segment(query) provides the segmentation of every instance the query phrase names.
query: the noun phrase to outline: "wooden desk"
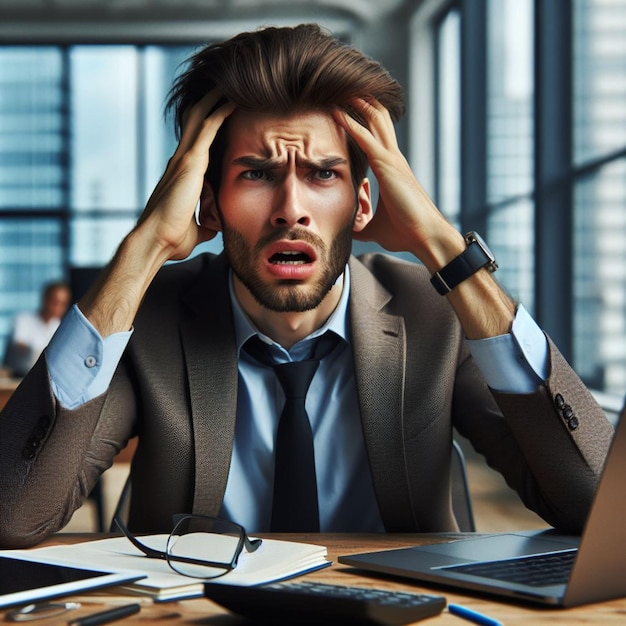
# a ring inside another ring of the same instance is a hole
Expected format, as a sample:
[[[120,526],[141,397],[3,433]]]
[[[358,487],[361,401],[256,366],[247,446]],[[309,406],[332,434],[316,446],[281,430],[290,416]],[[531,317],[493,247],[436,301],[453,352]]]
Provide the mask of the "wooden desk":
[[[328,547],[329,558],[334,562],[331,567],[307,575],[306,579],[334,584],[393,589],[440,594],[446,596],[449,603],[459,603],[496,619],[508,626],[512,624],[539,626],[565,624],[626,624],[626,598],[572,609],[554,609],[507,603],[496,599],[452,592],[447,589],[429,587],[406,581],[360,576],[350,567],[337,564],[336,559],[340,555],[380,549],[390,549],[418,543],[429,543],[439,540],[442,536],[428,535],[402,535],[312,534],[308,535],[272,535],[272,537],[320,544]],[[248,623],[207,600],[196,599],[164,604],[152,604],[149,600],[141,599],[142,609],[140,613],[124,620],[124,624],[156,624],[163,626],[170,624],[202,624],[208,626],[242,625]],[[83,603],[82,607],[60,617],[54,623],[65,624],[68,619],[95,612],[109,606],[129,603],[137,601],[136,597],[116,595],[113,591],[97,592],[76,598]],[[470,623],[444,611],[441,615],[419,623],[441,626],[469,626]],[[48,540],[46,544],[71,543],[93,539],[95,535],[59,534]]]

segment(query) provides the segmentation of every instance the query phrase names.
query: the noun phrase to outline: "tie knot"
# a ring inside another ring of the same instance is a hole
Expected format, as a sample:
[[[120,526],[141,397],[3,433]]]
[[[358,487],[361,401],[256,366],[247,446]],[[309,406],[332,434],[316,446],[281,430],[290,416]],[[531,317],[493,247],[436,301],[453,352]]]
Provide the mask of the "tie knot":
[[[244,350],[259,362],[265,365],[274,367],[278,365],[272,355],[269,345],[261,339],[258,335],[254,335],[247,340],[243,346]],[[313,360],[321,360],[331,353],[341,340],[337,334],[331,331],[328,331],[313,341],[312,357],[302,361]]]
[[[286,398],[305,398],[311,382],[319,364],[319,360],[312,360],[297,361],[273,365],[277,377],[284,391]]]
[[[260,339],[258,335],[250,338],[244,345],[244,349],[258,361],[273,368],[287,398],[301,398],[305,397],[314,375],[321,359],[329,355],[340,341],[339,336],[333,332],[329,331],[315,340],[312,358],[303,360],[277,364],[273,359],[267,344]]]

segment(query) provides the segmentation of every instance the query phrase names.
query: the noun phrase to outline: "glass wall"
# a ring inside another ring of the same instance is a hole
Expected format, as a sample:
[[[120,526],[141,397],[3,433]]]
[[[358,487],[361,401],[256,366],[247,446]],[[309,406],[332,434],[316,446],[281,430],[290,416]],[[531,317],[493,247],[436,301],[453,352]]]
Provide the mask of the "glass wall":
[[[573,112],[574,226],[574,363],[577,370],[596,387],[623,394],[626,387],[626,37],[626,4],[620,0],[575,0],[573,20],[573,79],[574,89]]]
[[[70,268],[98,268],[107,263],[122,237],[132,227],[175,147],[173,132],[162,116],[166,95],[182,62],[194,49],[190,46],[10,46],[0,47],[0,241],[0,359],[16,312],[38,309],[42,286],[51,280],[70,279]]]
[[[575,369],[591,387],[624,397],[626,390],[626,36],[626,3],[622,0],[577,0],[557,6],[532,0],[441,0],[436,11],[430,2],[433,56],[433,92],[435,136],[431,159],[437,164],[435,187],[440,208],[454,223],[485,224],[486,237],[499,262],[498,280],[549,328]],[[484,170],[470,161],[485,154]],[[466,150],[459,149],[459,136],[465,138]],[[459,152],[465,156],[461,163],[456,157]],[[459,206],[459,198],[470,198]],[[537,272],[538,258],[543,267]],[[459,128],[457,113],[462,112]]]
[[[461,113],[460,82],[461,78],[460,55],[460,11],[454,8],[444,15],[437,30],[437,52],[436,57],[437,69],[436,73],[437,81],[437,141],[435,145],[436,153],[436,201],[439,208],[449,221],[459,227],[460,213],[461,158],[460,135]]]
[[[64,244],[66,231],[63,217],[67,202],[67,91],[64,82],[64,54],[60,49],[48,47],[36,48],[0,47],[0,187],[0,359],[4,352],[4,340],[10,330],[14,313],[24,309],[35,310],[40,304],[39,292],[43,283],[64,276]]]
[[[486,106],[487,152],[486,175],[488,212],[486,237],[499,262],[498,278],[514,297],[519,298],[528,310],[534,311],[534,204],[532,200],[534,156],[533,101],[534,92],[533,69],[533,0],[489,0],[487,12],[487,83]]]

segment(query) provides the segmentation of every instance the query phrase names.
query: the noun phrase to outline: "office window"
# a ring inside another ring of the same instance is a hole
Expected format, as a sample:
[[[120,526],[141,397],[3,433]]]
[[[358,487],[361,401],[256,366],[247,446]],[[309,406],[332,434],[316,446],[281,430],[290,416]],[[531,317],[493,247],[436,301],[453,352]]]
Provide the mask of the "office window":
[[[63,112],[67,101],[63,79],[64,61],[62,51],[53,47],[30,48],[6,47],[0,50],[0,360],[4,352],[4,340],[10,331],[14,314],[22,309],[36,310],[39,305],[39,292],[41,284],[63,276],[63,256],[61,252],[64,233],[61,215],[66,199],[66,164],[67,146]]]
[[[109,260],[120,240],[132,226],[146,202],[175,147],[172,125],[163,119],[163,107],[173,78],[191,51],[189,47],[75,46],[70,50],[71,84],[72,88],[71,209],[69,260],[71,266],[101,266]]]
[[[458,9],[453,9],[445,13],[437,29],[437,52],[436,56],[437,96],[436,113],[437,117],[436,166],[436,199],[438,207],[447,218],[458,227],[460,218],[460,158],[461,154],[460,139],[460,78],[461,74],[460,61],[460,13]]]
[[[137,187],[138,118],[139,114],[137,101],[139,74],[140,51],[132,46],[77,46],[70,49],[71,118],[71,209],[76,213],[92,210],[135,210],[140,205]]]
[[[423,164],[429,157],[437,165],[434,184],[441,204],[455,204],[445,199],[454,160],[446,132],[456,132],[440,100],[455,92],[446,82],[456,70],[458,62],[446,52],[450,52],[451,15],[458,10],[460,25],[460,129],[461,145],[459,222],[466,227],[483,229],[501,265],[496,276],[514,297],[519,298],[556,341],[562,352],[589,386],[622,397],[626,394],[626,105],[626,3],[622,0],[573,0],[569,2],[538,2],[534,0],[433,0],[419,7],[411,23],[418,25],[420,41],[428,40],[430,48],[415,46],[414,62],[413,118],[419,120],[421,133],[411,137]],[[430,151],[419,143],[427,141],[425,115],[437,128]],[[432,94],[433,106],[419,97],[425,90]]]
[[[623,395],[626,389],[626,42],[626,5],[620,0],[575,0],[573,20],[573,91],[574,237],[574,365],[584,378],[595,387]]]
[[[534,261],[534,204],[532,200],[533,184],[533,96],[534,92],[533,71],[533,0],[489,0],[487,8],[487,76],[486,113],[487,155],[486,174],[488,213],[487,218],[487,239],[499,262],[498,278],[515,297],[520,299],[529,311],[533,311],[534,295],[533,283]]]
[[[0,46],[0,256],[0,354],[3,354],[12,319],[18,311],[38,309],[41,287],[50,280],[69,279],[71,267],[100,267],[107,263],[121,239],[134,224],[176,145],[172,128],[162,116],[168,90],[183,61],[194,51],[190,46],[77,45],[73,46]]]
[[[6,47],[0,49],[0,162],[0,209],[9,211],[30,209],[51,210],[61,208],[65,200],[64,193],[65,182],[64,164],[67,149],[64,128],[64,112],[66,97],[63,79],[63,55],[60,49],[49,47],[35,48]]]

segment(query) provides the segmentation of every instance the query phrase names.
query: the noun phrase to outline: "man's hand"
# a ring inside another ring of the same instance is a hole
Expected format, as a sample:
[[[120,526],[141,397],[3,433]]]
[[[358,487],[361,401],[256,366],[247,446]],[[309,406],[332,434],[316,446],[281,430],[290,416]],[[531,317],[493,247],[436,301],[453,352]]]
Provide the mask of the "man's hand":
[[[178,147],[169,161],[164,174],[154,190],[138,223],[137,230],[148,231],[153,239],[156,249],[164,250],[168,259],[185,259],[198,244],[211,239],[216,235],[216,231],[210,230],[195,221],[195,212],[202,190],[204,179],[209,163],[209,150],[219,129],[235,107],[230,103],[224,104],[208,116],[221,95],[215,89],[206,95],[185,114],[182,134]]]
[[[214,237],[216,232],[197,223],[195,217],[196,210],[203,188],[205,175],[209,162],[209,150],[219,129],[235,107],[230,102],[222,105],[209,115],[221,95],[214,90],[205,96],[189,110],[185,117],[181,139],[178,146],[136,226],[122,242],[111,262],[79,304],[81,310],[103,337],[130,329],[145,293],[156,274],[166,261],[187,258],[198,244]]]
[[[466,249],[464,238],[441,214],[417,180],[399,149],[392,119],[387,110],[376,100],[355,99],[351,104],[368,127],[362,126],[345,112],[336,110],[334,114],[335,119],[357,143],[366,154],[371,168],[379,184],[379,199],[374,218],[359,235],[360,239],[375,241],[388,250],[412,252],[434,274]],[[485,269],[477,272],[450,292],[447,296],[457,315],[468,338],[476,339],[508,333],[515,314],[515,304]]]
[[[385,107],[375,100],[355,99],[351,104],[368,126],[364,127],[343,111],[335,111],[335,119],[353,138],[365,153],[379,186],[379,199],[374,217],[365,229],[357,235],[359,239],[376,242],[389,251],[409,251],[418,257],[433,273],[465,249],[463,238],[447,221],[436,207],[414,175],[406,159],[399,149],[392,119]]]

